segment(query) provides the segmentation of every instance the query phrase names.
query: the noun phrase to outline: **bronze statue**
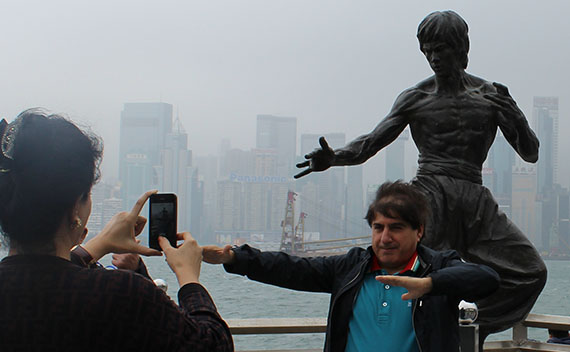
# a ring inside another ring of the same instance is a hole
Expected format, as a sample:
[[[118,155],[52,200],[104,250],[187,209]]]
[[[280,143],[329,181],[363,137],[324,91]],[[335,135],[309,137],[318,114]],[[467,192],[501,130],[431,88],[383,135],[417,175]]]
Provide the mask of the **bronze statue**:
[[[319,141],[321,147],[305,156],[307,160],[296,165],[304,170],[294,177],[301,177],[315,171],[323,171],[332,166],[356,165],[364,162],[393,141],[409,124],[412,137],[419,151],[418,172],[412,183],[424,192],[430,201],[432,211],[422,243],[436,250],[456,249],[465,260],[488,265],[498,272],[501,278],[501,286],[492,296],[478,302],[480,330],[482,341],[488,334],[509,328],[528,314],[545,284],[547,275],[546,266],[529,240],[500,210],[490,191],[482,185],[481,168],[499,127],[509,143],[525,161],[535,163],[538,158],[539,141],[505,86],[495,82],[490,82],[465,72],[469,47],[468,26],[460,16],[452,11],[430,13],[419,25],[417,35],[421,49],[435,74],[400,94],[388,115],[369,133],[358,137],[343,148],[332,150],[322,136]]]

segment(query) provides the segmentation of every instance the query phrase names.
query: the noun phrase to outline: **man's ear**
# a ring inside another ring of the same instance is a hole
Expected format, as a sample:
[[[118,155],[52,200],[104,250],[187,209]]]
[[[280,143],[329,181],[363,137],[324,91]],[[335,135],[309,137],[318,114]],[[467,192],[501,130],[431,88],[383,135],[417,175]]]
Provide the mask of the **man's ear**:
[[[420,225],[419,230],[418,228],[417,238],[417,242],[421,242],[420,241],[423,236],[424,232],[424,225]]]

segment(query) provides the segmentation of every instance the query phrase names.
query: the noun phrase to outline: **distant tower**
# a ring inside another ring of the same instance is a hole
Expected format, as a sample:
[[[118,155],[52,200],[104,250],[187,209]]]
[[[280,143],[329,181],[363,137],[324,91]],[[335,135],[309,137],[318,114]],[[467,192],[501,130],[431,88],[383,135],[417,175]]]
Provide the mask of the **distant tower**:
[[[295,117],[284,117],[269,115],[257,115],[256,149],[274,149],[277,153],[277,176],[291,177],[295,170],[296,150],[297,138],[296,140],[297,120]]]
[[[390,145],[386,147],[385,153],[386,157],[386,180],[395,181],[399,179],[404,180],[405,178],[405,145],[409,137],[409,130],[405,129]]]
[[[501,210],[505,212],[509,216],[511,216],[512,194],[512,186],[513,182],[512,169],[514,165],[515,159],[514,151],[500,131],[496,137],[494,142],[489,152],[487,163],[488,168],[483,170],[484,185],[491,190]],[[486,176],[490,176],[491,179],[486,179]]]
[[[534,165],[529,165],[525,163],[519,162],[512,168],[512,220],[538,249],[544,249],[548,240],[543,237],[543,233],[541,229],[543,220],[541,216],[542,212],[540,208],[542,204],[536,201],[536,170]]]
[[[161,153],[165,144],[166,135],[172,131],[172,105],[164,103],[125,103],[121,114],[119,160],[119,176],[121,183],[121,196],[123,200],[123,209],[129,209],[143,192],[153,188],[159,188],[161,179],[154,167],[160,165]]]
[[[195,168],[192,167],[192,152],[188,148],[188,137],[178,117],[177,116],[172,131],[166,135],[164,147],[162,150],[161,166],[162,176],[162,183],[161,192],[171,192],[176,194],[178,198],[178,228],[192,231],[199,235],[199,224],[190,221],[192,209],[197,210],[196,207],[192,207],[192,201],[200,199],[200,195],[196,187],[198,182]]]
[[[307,215],[305,222],[305,232],[320,232],[320,239],[330,239],[334,238],[345,237],[347,232],[347,224],[345,217],[347,213],[346,208],[345,167],[334,167],[322,173],[312,173],[296,181],[296,184],[302,187],[301,192],[302,199],[301,203],[302,209]],[[313,134],[301,134],[301,155],[304,155],[313,150],[319,145],[318,140],[321,135]],[[345,133],[330,133],[323,135],[332,149],[344,146],[346,142]]]
[[[533,118],[534,128],[540,141],[539,156],[537,171],[537,189],[538,193],[544,194],[553,188],[553,185],[557,183],[558,174],[558,97],[534,97],[533,104]]]
[[[558,206],[559,220],[558,227],[559,241],[558,246],[565,254],[570,254],[570,193],[566,190],[559,195],[558,202]]]
[[[364,218],[365,214],[364,201],[363,176],[363,168],[362,164],[357,166],[352,166],[347,168],[346,197],[346,214],[345,218],[346,228],[346,237],[357,237],[369,233],[368,227]]]

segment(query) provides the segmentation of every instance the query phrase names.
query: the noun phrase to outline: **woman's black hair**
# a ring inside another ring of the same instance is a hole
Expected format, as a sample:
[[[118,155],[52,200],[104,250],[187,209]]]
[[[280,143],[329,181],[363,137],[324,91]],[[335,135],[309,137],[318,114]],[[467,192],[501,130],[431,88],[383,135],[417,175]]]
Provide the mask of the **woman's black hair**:
[[[0,228],[5,237],[22,252],[31,252],[52,245],[55,233],[65,217],[69,216],[78,199],[87,199],[92,187],[99,178],[99,166],[102,155],[102,143],[99,137],[79,128],[73,123],[60,115],[50,114],[38,109],[30,109],[21,113],[10,126],[16,125],[15,135],[11,135],[13,146],[9,157],[2,155],[5,165],[1,165],[0,182]]]

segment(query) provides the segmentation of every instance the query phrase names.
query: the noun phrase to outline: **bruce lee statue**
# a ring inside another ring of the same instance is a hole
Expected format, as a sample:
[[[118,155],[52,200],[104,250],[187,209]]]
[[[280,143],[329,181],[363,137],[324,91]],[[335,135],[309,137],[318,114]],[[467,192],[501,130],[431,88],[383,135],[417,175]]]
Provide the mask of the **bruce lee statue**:
[[[330,148],[323,136],[319,139],[320,147],[305,156],[307,160],[298,164],[298,168],[305,168],[295,178],[304,176],[314,171],[323,171],[332,166],[356,165],[364,162],[393,141],[409,124],[412,137],[419,151],[417,175],[411,182],[427,196],[431,205],[431,212],[422,244],[437,250],[456,249],[464,260],[490,266],[501,276],[500,288],[491,296],[476,302],[479,308],[480,340],[483,341],[488,334],[507,329],[525,318],[530,311],[546,282],[547,270],[537,251],[524,234],[500,210],[490,191],[482,185],[481,168],[499,128],[508,142],[526,162],[537,162],[539,142],[523,113],[510,95],[506,86],[474,76],[466,72],[469,46],[468,27],[465,21],[454,11],[432,12],[420,23],[417,33],[420,48],[435,74],[399,94],[388,115],[369,133],[361,136],[339,149]]]

